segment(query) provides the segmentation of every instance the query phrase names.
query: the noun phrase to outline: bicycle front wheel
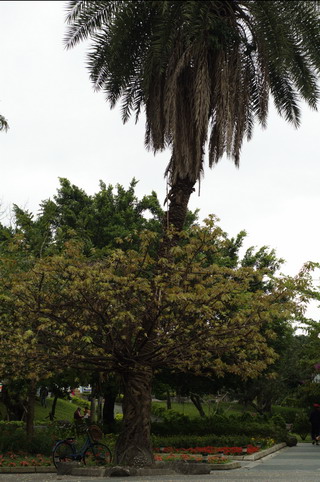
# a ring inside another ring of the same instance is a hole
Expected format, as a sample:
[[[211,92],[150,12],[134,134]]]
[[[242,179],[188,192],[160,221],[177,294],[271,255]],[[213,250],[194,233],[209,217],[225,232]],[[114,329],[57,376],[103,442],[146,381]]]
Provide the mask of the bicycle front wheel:
[[[84,464],[90,466],[102,466],[107,465],[111,462],[112,458],[112,454],[109,447],[101,443],[94,443],[88,448],[84,454],[83,459]]]
[[[71,444],[68,443],[64,441],[62,441],[56,445],[53,451],[53,462],[56,468],[57,468],[57,464],[60,462],[68,462],[73,461],[75,460],[74,456],[75,452]]]

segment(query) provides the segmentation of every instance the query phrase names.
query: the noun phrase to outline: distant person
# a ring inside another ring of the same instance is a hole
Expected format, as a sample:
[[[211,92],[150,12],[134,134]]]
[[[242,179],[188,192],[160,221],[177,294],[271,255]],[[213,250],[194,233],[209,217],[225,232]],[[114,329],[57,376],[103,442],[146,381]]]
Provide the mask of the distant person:
[[[41,406],[46,408],[47,407],[46,402],[47,397],[49,392],[48,391],[47,387],[41,387],[40,392],[40,400]]]
[[[79,421],[83,419],[83,415],[81,413],[81,407],[78,407],[74,413],[74,419],[75,421]]]
[[[85,419],[89,419],[90,417],[90,411],[87,407],[86,409],[85,407],[84,412],[83,418]]]
[[[319,445],[319,441],[318,440],[320,436],[320,405],[316,403],[313,406],[312,412],[310,413],[309,420],[311,424],[311,434],[312,444],[315,445],[313,444]]]

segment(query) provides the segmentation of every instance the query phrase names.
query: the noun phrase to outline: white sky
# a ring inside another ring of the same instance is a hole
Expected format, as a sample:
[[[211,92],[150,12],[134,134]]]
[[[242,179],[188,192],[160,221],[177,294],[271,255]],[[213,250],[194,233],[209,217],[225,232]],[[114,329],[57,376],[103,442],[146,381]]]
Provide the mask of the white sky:
[[[121,184],[126,187],[134,176],[139,182],[136,191],[139,198],[156,190],[160,200],[164,200],[166,187],[163,174],[171,153],[165,152],[155,156],[144,148],[144,118],[136,126],[133,121],[123,126],[118,109],[110,110],[102,95],[94,93],[85,64],[86,45],[81,45],[67,52],[62,43],[67,29],[64,22],[66,2],[54,1],[0,1],[0,111],[9,121],[10,131],[0,134],[0,159],[1,163],[0,194],[2,209],[15,203],[36,213],[41,200],[51,197],[57,192],[59,177],[65,177],[91,195],[98,191],[100,178],[107,184]],[[212,213],[220,217],[220,226],[232,237],[244,228],[248,234],[246,246],[269,246],[276,249],[278,256],[287,260],[282,270],[286,274],[295,274],[307,260],[320,261],[319,245],[320,169],[319,154],[320,112],[314,112],[303,106],[301,127],[297,130],[276,115],[271,107],[267,130],[262,131],[257,125],[252,140],[243,146],[240,169],[236,169],[230,160],[224,159],[212,170],[206,167],[200,197],[195,192],[190,203],[190,209],[200,208],[200,220]]]

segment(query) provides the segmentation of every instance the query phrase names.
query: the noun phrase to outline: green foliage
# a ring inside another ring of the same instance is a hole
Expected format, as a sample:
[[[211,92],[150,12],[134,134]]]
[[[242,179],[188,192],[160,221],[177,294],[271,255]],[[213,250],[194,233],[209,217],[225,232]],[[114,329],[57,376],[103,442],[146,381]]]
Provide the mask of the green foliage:
[[[195,226],[188,231],[180,234],[182,244],[171,249],[169,258],[158,259],[153,256],[159,237],[153,232],[145,232],[139,236],[139,252],[135,240],[131,250],[115,250],[103,259],[93,261],[86,258],[75,241],[68,243],[65,251],[56,256],[47,256],[37,260],[31,271],[8,273],[5,280],[7,295],[1,329],[6,341],[6,359],[0,362],[10,369],[20,363],[20,373],[39,373],[39,377],[56,363],[63,360],[69,365],[77,366],[94,357],[99,367],[123,370],[123,351],[133,354],[129,357],[131,366],[133,357],[138,357],[140,365],[144,363],[136,347],[143,346],[150,335],[157,356],[146,355],[147,366],[175,368],[180,371],[221,375],[228,372],[252,378],[274,361],[275,352],[267,342],[274,337],[273,325],[276,319],[288,318],[301,309],[297,302],[299,280],[273,279],[273,291],[252,290],[253,281],[266,275],[265,271],[247,267],[229,268],[208,263],[207,254],[217,256],[225,244],[225,235],[210,218],[203,227]],[[146,323],[156,331],[145,330]],[[115,336],[109,337],[110,329],[115,330]],[[31,365],[24,363],[25,357],[32,361]],[[12,350],[8,349],[10,339]],[[38,302],[40,295],[41,309]]]
[[[286,427],[286,422],[284,418],[279,414],[275,414],[277,415],[272,416],[270,420],[272,424],[273,424],[277,427],[282,428],[280,429],[285,429]]]
[[[11,450],[12,451],[21,450],[25,450],[28,444],[27,439],[26,433],[23,427],[19,427],[12,432],[6,435],[5,431],[1,433],[0,446],[3,452]]]
[[[299,405],[299,406],[304,407],[310,407],[315,403],[319,403],[320,399],[320,383],[309,382],[302,385],[297,389],[296,394]]]
[[[298,441],[299,440],[295,437],[291,435],[288,435],[286,438],[285,442],[287,443],[287,446],[292,447],[297,445]]]
[[[297,414],[295,418],[293,423],[292,432],[299,435],[303,441],[304,440],[305,440],[308,434],[310,433],[311,427],[308,414],[306,412],[302,412],[299,414]]]
[[[87,255],[101,255],[117,244],[117,240],[122,239],[122,248],[127,247],[126,237],[130,236],[137,240],[136,234],[144,229],[160,231],[163,213],[155,192],[144,196],[140,201],[135,194],[136,179],[131,180],[128,190],[118,184],[115,193],[112,185],[107,186],[104,182],[100,181],[100,191],[91,196],[77,186],[71,184],[68,179],[60,178],[60,187],[53,199],[42,201],[40,208],[40,212],[37,217],[15,205],[14,210],[16,225],[16,232],[23,235],[24,243],[35,256],[41,256],[45,253],[49,254],[62,249],[65,242],[73,238],[80,240]]]
[[[215,2],[189,0],[181,1],[169,0],[164,2],[148,1],[69,2],[67,20],[70,26],[67,35],[67,46],[72,47],[87,38],[93,40],[87,62],[94,87],[105,92],[105,96],[113,108],[118,100],[122,100],[122,116],[125,123],[133,113],[138,118],[142,110],[146,113],[146,144],[156,152],[172,145],[172,157],[169,167],[171,180],[182,179],[197,180],[202,172],[205,142],[209,139],[209,162],[211,167],[226,153],[238,164],[243,137],[251,138],[255,119],[265,127],[268,111],[268,99],[272,96],[278,113],[296,126],[300,123],[299,98],[304,100],[314,109],[319,95],[317,77],[320,67],[320,41],[319,12],[317,2],[303,1],[233,1]]]
[[[0,421],[0,430],[1,432],[4,431],[14,432],[16,428],[20,428],[24,426],[26,424],[22,421]]]
[[[286,407],[280,406],[273,406],[272,409],[272,415],[279,415],[284,419],[287,424],[292,424],[296,418],[298,416],[302,413],[302,409],[300,408],[290,407],[284,406]]]
[[[79,397],[73,396],[72,399],[72,404],[74,404],[84,409],[85,408],[90,408],[90,404],[91,405],[89,401]]]
[[[221,415],[217,415],[210,417],[190,419],[189,417],[183,415],[183,421],[178,413],[175,417],[171,412],[169,418],[161,422],[153,422],[151,430],[154,435],[158,435],[167,436],[176,434],[183,435],[208,435],[213,434],[221,436],[244,435],[250,437],[258,436],[263,437],[274,437],[278,432],[278,428],[275,428],[273,424],[258,420],[253,420],[253,416],[250,420],[235,416],[229,417]]]
[[[174,424],[178,424],[176,425],[183,424],[190,421],[189,417],[178,412],[172,409],[167,410],[167,409],[160,407],[154,407],[153,405],[152,410],[152,414],[162,419],[162,421],[169,425]]]
[[[273,444],[273,442],[279,442],[284,441],[280,438],[278,439],[273,439],[261,437],[258,435],[253,438],[251,436],[234,434],[235,435],[220,435],[212,434],[204,436],[188,434],[184,435],[178,435],[164,436],[152,435],[152,442],[154,447],[170,447],[181,448],[213,446],[219,447],[228,446],[245,446],[249,444],[260,443],[262,448],[265,448]]]

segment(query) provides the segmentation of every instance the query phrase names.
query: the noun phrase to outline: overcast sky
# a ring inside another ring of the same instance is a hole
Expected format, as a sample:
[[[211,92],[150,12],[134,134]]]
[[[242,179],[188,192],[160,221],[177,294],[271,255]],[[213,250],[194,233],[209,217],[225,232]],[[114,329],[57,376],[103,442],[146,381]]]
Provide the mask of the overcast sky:
[[[171,153],[165,152],[155,156],[144,148],[144,118],[136,125],[132,121],[123,126],[118,109],[111,110],[101,94],[94,93],[85,64],[87,45],[81,45],[69,51],[64,50],[63,41],[66,32],[65,17],[66,2],[52,1],[0,1],[0,113],[9,120],[10,131],[0,134],[0,157],[1,161],[0,198],[3,209],[15,203],[36,213],[41,201],[54,195],[58,187],[58,177],[65,177],[91,195],[98,191],[100,178],[107,184],[123,184],[126,188],[133,177],[140,181],[136,191],[139,198],[155,189],[161,201],[165,198],[166,185],[163,175]],[[302,126],[297,130],[276,115],[270,103],[270,114],[267,129],[262,131],[257,125],[252,140],[243,146],[240,169],[236,169],[230,160],[224,159],[212,171],[206,166],[200,197],[194,192],[190,205],[191,209],[199,208],[201,220],[211,213],[220,217],[220,226],[232,237],[244,228],[248,234],[245,246],[269,246],[276,249],[278,256],[287,260],[282,270],[285,274],[295,274],[307,260],[320,261],[319,245],[320,169],[319,154],[320,114],[302,106]]]

